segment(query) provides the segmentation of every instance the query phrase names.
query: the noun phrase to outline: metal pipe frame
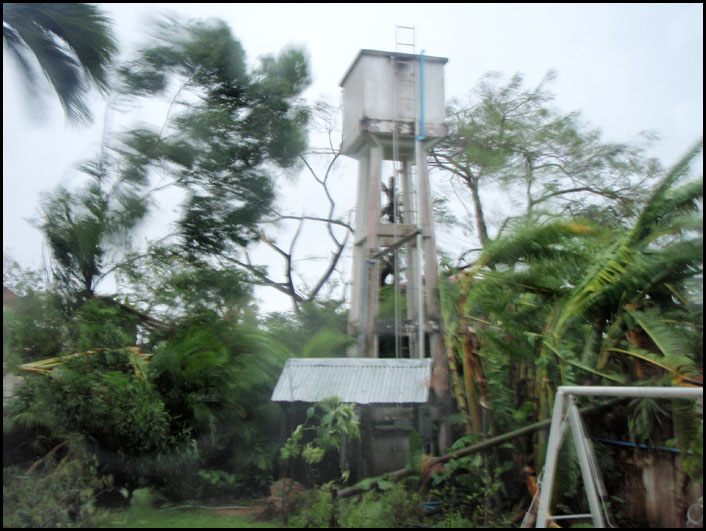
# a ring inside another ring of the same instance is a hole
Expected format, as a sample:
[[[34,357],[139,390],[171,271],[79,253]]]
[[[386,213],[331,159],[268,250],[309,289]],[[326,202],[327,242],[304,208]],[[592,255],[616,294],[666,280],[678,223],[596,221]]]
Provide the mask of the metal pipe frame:
[[[573,396],[600,396],[646,398],[670,398],[695,399],[703,398],[703,388],[669,387],[629,387],[607,386],[560,386],[557,390],[549,435],[545,465],[544,479],[541,489],[536,524],[537,529],[547,527],[549,516],[549,510],[553,489],[558,457],[562,436],[561,431],[565,408],[569,403],[569,417],[581,465],[594,524],[597,528],[605,526],[597,499],[597,492],[591,475],[586,477],[589,470],[587,461],[583,463],[583,458],[587,458],[585,444],[581,436],[582,432],[579,414],[573,400]]]

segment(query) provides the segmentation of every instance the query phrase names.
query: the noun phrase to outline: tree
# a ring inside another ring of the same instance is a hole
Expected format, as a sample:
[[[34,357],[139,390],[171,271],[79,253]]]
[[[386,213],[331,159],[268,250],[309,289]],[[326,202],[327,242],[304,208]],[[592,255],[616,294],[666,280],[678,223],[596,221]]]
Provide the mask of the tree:
[[[526,217],[540,209],[573,215],[588,215],[607,223],[628,219],[635,214],[644,198],[644,184],[653,180],[659,168],[654,160],[645,161],[640,147],[602,141],[600,132],[583,124],[578,113],[564,114],[550,106],[555,96],[545,87],[556,75],[550,71],[541,83],[533,89],[524,89],[522,74],[516,74],[504,85],[499,85],[499,74],[487,74],[475,90],[469,104],[453,100],[448,109],[449,135],[431,151],[433,164],[461,182],[470,191],[477,235],[483,248],[493,239],[488,229],[487,215],[480,192],[497,186],[512,198]],[[507,224],[506,218],[498,232]]]
[[[170,20],[160,25],[156,44],[141,51],[136,60],[121,68],[123,99],[116,104],[153,103],[176,83],[165,122],[159,130],[146,126],[130,130],[103,145],[99,158],[79,166],[88,183],[74,191],[63,189],[45,197],[40,225],[52,251],[53,291],[63,291],[69,303],[61,314],[63,332],[55,358],[24,367],[54,373],[34,375],[12,414],[16,422],[44,419],[46,441],[69,440],[97,455],[101,471],[114,474],[115,484],[131,490],[144,480],[173,497],[200,495],[203,478],[236,475],[235,488],[259,487],[268,479],[278,441],[270,426],[277,423],[277,410],[268,399],[288,351],[275,340],[252,326],[256,321],[251,308],[251,290],[246,274],[231,262],[244,247],[258,237],[259,222],[270,212],[276,169],[292,165],[305,147],[307,112],[296,100],[309,79],[304,52],[289,49],[276,58],[266,57],[253,72],[246,69],[243,49],[223,22],[183,24]],[[175,235],[139,254],[130,250],[134,229],[149,211],[151,199],[161,186],[153,183],[156,172],[187,195]],[[128,277],[137,294],[99,295],[97,285],[113,271]],[[10,348],[22,351],[27,334],[18,333]],[[144,310],[156,311],[159,319]]]
[[[39,97],[36,91],[37,75],[35,65],[29,54],[33,54],[41,69],[52,85],[64,109],[67,118],[73,123],[90,122],[91,114],[84,99],[92,84],[105,94],[109,90],[108,69],[117,50],[117,44],[109,20],[97,6],[84,3],[3,3],[3,44],[16,60],[28,91],[34,98]]]
[[[489,243],[478,260],[442,283],[441,289],[454,383],[459,410],[471,418],[472,431],[479,432],[476,418],[481,410],[491,412],[493,425],[502,433],[524,421],[548,419],[557,385],[598,384],[621,385],[650,382],[669,385],[696,377],[703,364],[702,285],[703,255],[701,202],[703,194],[703,179],[686,180],[691,161],[701,152],[701,142],[659,180],[633,223],[627,227],[609,227],[585,219],[562,217],[528,217],[510,224],[506,234]],[[534,448],[536,466],[541,465],[546,448],[540,435],[540,444]]]
[[[106,269],[105,259],[110,250],[129,246],[131,232],[148,213],[148,203],[146,198],[140,194],[140,185],[123,178],[110,181],[108,160],[97,164],[84,164],[80,169],[89,176],[89,181],[83,188],[74,192],[61,188],[55,192],[44,196],[41,228],[46,237],[53,256],[53,275],[56,282],[65,292],[78,294],[82,297],[93,295],[97,284],[105,275]]]
[[[246,245],[260,237],[258,224],[268,212],[274,197],[273,167],[286,167],[294,164],[306,144],[307,109],[296,100],[309,81],[307,61],[303,51],[288,48],[278,58],[264,57],[259,68],[248,73],[243,48],[221,21],[183,24],[175,20],[164,20],[158,24],[154,42],[137,53],[137,58],[118,68],[121,97],[115,105],[137,105],[169,94],[170,102],[164,123],[159,130],[146,125],[126,131],[113,140],[106,138],[98,158],[79,167],[90,178],[89,184],[79,192],[60,190],[46,198],[41,226],[47,236],[56,262],[55,272],[63,286],[89,295],[94,293],[96,283],[126,264],[106,254],[118,244],[129,244],[131,232],[147,214],[151,198],[165,186],[178,186],[186,195],[174,235],[176,239],[171,255],[178,255],[196,269],[237,273],[238,257]],[[167,182],[152,185],[156,172]]]
[[[274,225],[281,231],[296,223],[296,227],[286,246],[281,243],[281,238],[274,238],[266,234],[264,228],[260,234],[260,242],[275,252],[284,265],[284,281],[279,281],[269,272],[268,268],[252,261],[250,254],[245,250],[243,260],[234,260],[238,265],[252,274],[254,282],[273,288],[290,297],[294,310],[301,315],[302,306],[318,300],[325,286],[329,286],[349,240],[354,231],[348,220],[342,219],[336,211],[337,204],[330,187],[331,179],[335,174],[334,168],[340,159],[340,151],[333,138],[336,127],[337,109],[322,100],[315,104],[313,114],[313,129],[325,132],[328,139],[328,147],[309,149],[298,157],[306,168],[306,172],[320,187],[319,197],[325,200],[328,208],[320,210],[320,215],[312,215],[284,213],[277,208],[272,208],[268,217],[264,221],[264,225]],[[313,284],[309,285],[304,281],[297,278],[298,272],[295,263],[298,257],[295,248],[300,239],[306,239],[309,234],[313,234],[322,250],[326,248],[324,241],[320,239],[321,232],[307,232],[313,225],[325,228],[331,254],[325,260],[326,265],[318,271]],[[317,201],[313,200],[305,207],[310,210]]]
[[[250,73],[246,67],[244,50],[222,21],[182,24],[174,19],[159,23],[154,41],[139,51],[137,58],[118,69],[122,82],[121,93],[133,103],[141,97],[155,98],[168,95],[170,101],[167,118],[160,129],[145,126],[124,133],[116,152],[120,159],[122,174],[147,184],[154,171],[161,170],[168,183],[160,187],[177,186],[186,193],[177,233],[181,248],[191,260],[208,259],[229,260],[239,255],[240,249],[259,237],[258,224],[274,200],[273,167],[286,168],[295,163],[306,144],[307,108],[298,102],[298,97],[310,81],[307,61],[304,51],[292,48],[285,50],[277,57],[262,57],[259,67]]]

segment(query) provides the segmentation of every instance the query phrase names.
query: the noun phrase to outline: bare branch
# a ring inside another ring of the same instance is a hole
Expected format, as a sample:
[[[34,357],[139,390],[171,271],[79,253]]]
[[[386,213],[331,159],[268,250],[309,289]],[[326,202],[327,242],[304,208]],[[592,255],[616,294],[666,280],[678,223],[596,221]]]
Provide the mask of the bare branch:
[[[274,220],[270,220],[270,222],[274,222],[285,219],[300,220],[306,220],[317,221],[330,224],[337,225],[341,226],[347,229],[350,233],[354,233],[353,227],[347,223],[339,220],[329,218],[325,218],[310,216],[304,216],[282,215],[275,212],[278,217]]]

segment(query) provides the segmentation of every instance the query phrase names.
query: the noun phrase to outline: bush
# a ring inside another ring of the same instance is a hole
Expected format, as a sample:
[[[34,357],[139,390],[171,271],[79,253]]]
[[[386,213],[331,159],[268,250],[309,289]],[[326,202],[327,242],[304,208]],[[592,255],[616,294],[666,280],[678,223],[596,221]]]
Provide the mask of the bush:
[[[304,499],[305,504],[291,520],[292,527],[303,527],[326,528],[334,526],[346,528],[374,528],[417,527],[422,523],[423,515],[419,494],[409,491],[402,485],[396,484],[384,491],[369,491],[358,497],[333,501],[330,491],[325,488],[307,492]]]
[[[407,527],[419,525],[423,516],[420,497],[418,493],[409,491],[399,484],[395,484],[383,492],[370,491],[363,494],[360,501],[350,500],[341,501],[339,509],[339,522],[341,526],[346,528],[399,527]]]
[[[3,527],[96,527],[107,518],[108,513],[96,507],[95,499],[98,494],[111,488],[112,481],[110,477],[97,477],[95,460],[89,460],[90,464],[84,464],[77,457],[67,461],[63,459],[58,465],[54,462],[45,466],[45,470],[29,473],[18,467],[8,467],[3,469]]]
[[[326,489],[318,489],[308,491],[302,495],[302,500],[303,505],[297,513],[289,522],[292,527],[299,528],[325,528],[332,527],[335,507],[332,501],[331,493]]]

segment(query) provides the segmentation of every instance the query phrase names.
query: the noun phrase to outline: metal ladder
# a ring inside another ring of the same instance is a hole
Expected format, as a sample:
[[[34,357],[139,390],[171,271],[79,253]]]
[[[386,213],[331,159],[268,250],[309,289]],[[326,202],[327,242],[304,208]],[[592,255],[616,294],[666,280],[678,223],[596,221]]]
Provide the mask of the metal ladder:
[[[399,197],[400,183],[404,170],[399,151],[399,126],[401,121],[407,122],[411,120],[414,125],[413,134],[417,134],[416,126],[418,97],[417,88],[417,65],[414,61],[395,59],[402,64],[395,65],[394,98],[393,146],[392,151],[395,197]],[[416,32],[414,26],[395,26],[395,52],[416,54]],[[396,249],[395,254],[395,347],[396,357],[400,357],[400,324],[402,320],[399,300],[401,294],[400,283],[400,254]],[[402,202],[402,219],[405,224],[419,223],[419,213],[417,209],[417,189],[413,185],[405,192],[406,200]],[[416,183],[416,155],[413,163],[407,164],[408,179],[407,184]],[[394,221],[395,225],[394,234],[396,242],[398,235],[396,225],[400,216],[397,210],[397,201],[395,201]],[[407,304],[417,306],[424,303],[418,298],[413,301],[408,289],[407,296]],[[422,291],[421,275],[418,271],[417,290]],[[423,341],[417,338],[417,347],[423,354]],[[423,314],[423,307],[418,307],[416,313],[420,318]],[[417,238],[417,252],[421,257],[422,249]],[[415,356],[411,351],[412,340],[410,337],[410,357]],[[410,260],[411,256],[405,252],[405,261]],[[421,261],[415,265],[421,272]],[[410,274],[410,268],[406,266],[406,275]],[[421,317],[418,326],[421,326]]]
[[[399,183],[399,177],[402,173],[402,166],[399,155],[398,125],[401,120],[410,118],[416,122],[417,116],[417,83],[416,66],[408,69],[395,69],[394,97],[395,101],[394,107],[395,111],[393,130],[393,145],[392,149],[394,173],[396,187]],[[416,49],[415,30],[414,26],[403,26],[397,25],[395,29],[395,39],[396,51],[414,54]],[[402,215],[405,223],[414,223],[416,216],[416,189],[411,191],[410,195],[413,199],[412,204],[404,204]],[[410,165],[409,170],[413,177],[417,166]],[[406,33],[406,40],[400,38],[400,30]]]

